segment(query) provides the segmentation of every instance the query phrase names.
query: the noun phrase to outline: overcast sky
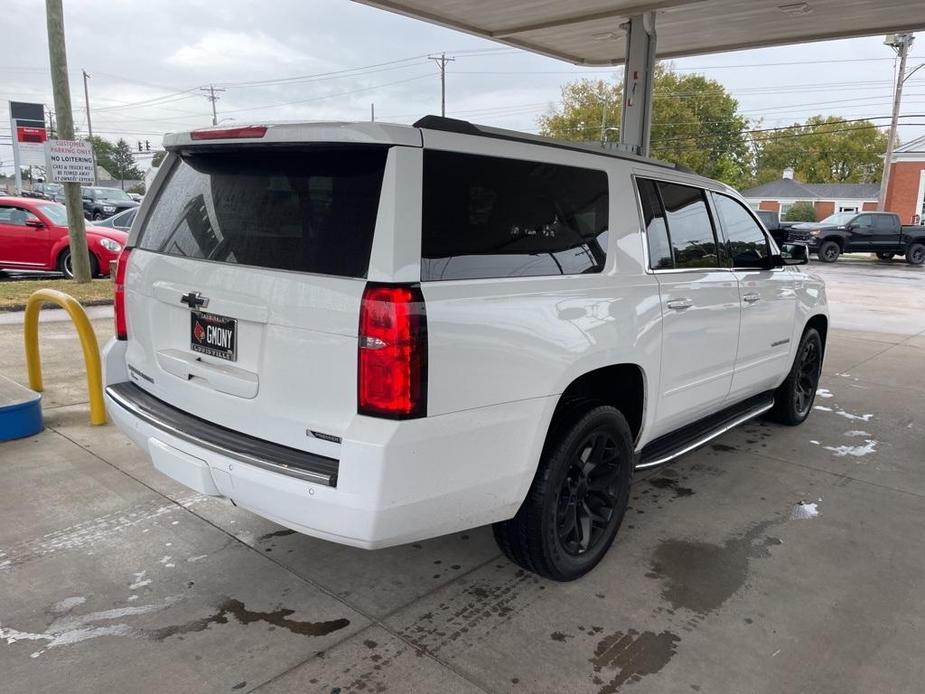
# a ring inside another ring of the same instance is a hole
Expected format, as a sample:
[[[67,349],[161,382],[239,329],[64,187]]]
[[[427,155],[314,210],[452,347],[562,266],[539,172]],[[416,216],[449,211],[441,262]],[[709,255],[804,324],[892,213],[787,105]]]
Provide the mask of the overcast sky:
[[[238,123],[266,120],[313,119],[366,120],[374,102],[377,120],[409,123],[428,113],[439,113],[439,71],[426,55],[444,52],[457,59],[448,66],[447,114],[496,126],[535,131],[537,117],[555,106],[563,83],[581,77],[621,79],[622,69],[586,69],[343,0],[64,0],[72,101],[78,130],[86,133],[81,69],[89,72],[93,131],[109,139],[150,140],[153,147],[165,132],[205,126],[211,123],[211,105],[199,89],[211,83],[224,89],[217,104],[219,118]],[[723,83],[738,100],[743,114],[767,127],[788,125],[814,114],[836,114],[849,118],[889,116],[894,68],[892,49],[882,44],[882,37],[865,38],[695,57],[672,61],[677,70],[700,72]],[[7,100],[52,103],[43,0],[5,0],[3,40],[0,44],[0,157],[4,173],[12,170]],[[924,68],[907,81],[903,114],[925,114],[925,72]],[[925,134],[925,117],[906,119],[899,133],[904,142]],[[925,61],[925,34],[913,48],[910,68]]]

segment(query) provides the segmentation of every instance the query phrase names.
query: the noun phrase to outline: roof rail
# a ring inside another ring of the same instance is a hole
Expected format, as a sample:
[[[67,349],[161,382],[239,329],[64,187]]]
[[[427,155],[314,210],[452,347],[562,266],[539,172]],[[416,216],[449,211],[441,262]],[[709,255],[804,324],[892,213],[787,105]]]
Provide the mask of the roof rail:
[[[663,161],[649,158],[622,151],[606,149],[599,144],[571,142],[529,133],[474,124],[468,121],[432,115],[426,115],[413,123],[413,127],[438,131],[492,138],[558,148],[650,164],[688,173],[695,173],[687,168]]]

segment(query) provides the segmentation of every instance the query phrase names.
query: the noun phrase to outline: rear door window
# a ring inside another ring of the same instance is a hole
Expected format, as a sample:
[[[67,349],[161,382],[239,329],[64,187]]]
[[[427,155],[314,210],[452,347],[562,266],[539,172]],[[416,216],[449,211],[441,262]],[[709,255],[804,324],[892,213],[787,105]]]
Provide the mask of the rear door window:
[[[668,229],[672,245],[675,265],[677,269],[696,268],[716,268],[721,266],[713,227],[708,210],[704,190],[695,187],[659,181],[658,186],[667,221]]]
[[[268,149],[222,148],[183,152],[159,192],[151,211],[143,221],[138,247],[174,256],[225,263],[349,277],[364,277],[367,271],[388,147],[369,147],[325,149],[316,147]]]
[[[422,227],[422,281],[600,273],[605,264],[609,224],[609,202],[607,174],[597,170],[521,160],[426,150],[424,156]]]

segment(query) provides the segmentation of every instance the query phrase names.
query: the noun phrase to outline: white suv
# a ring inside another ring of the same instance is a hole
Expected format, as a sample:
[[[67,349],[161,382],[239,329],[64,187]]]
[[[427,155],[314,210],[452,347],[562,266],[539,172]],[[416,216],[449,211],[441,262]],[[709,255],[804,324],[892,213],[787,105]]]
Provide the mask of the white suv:
[[[823,283],[797,266],[806,262],[805,246],[778,248],[740,197],[730,188],[657,161],[429,116],[411,127],[361,123],[307,123],[210,129],[166,136],[167,157],[139,212],[117,270],[116,337],[104,349],[108,414],[162,472],[203,494],[229,497],[236,505],[308,535],[365,548],[379,548],[493,523],[502,550],[517,564],[550,578],[569,581],[592,569],[610,546],[623,517],[634,470],[660,465],[765,411],[789,425],[805,420],[815,396],[828,324]]]

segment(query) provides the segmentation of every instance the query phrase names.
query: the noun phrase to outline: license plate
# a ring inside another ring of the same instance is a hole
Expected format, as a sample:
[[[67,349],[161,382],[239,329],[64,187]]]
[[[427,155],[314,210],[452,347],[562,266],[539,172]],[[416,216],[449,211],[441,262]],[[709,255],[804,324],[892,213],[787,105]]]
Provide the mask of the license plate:
[[[193,311],[190,315],[191,321],[191,350],[230,361],[236,361],[237,319],[230,318],[213,314]]]

